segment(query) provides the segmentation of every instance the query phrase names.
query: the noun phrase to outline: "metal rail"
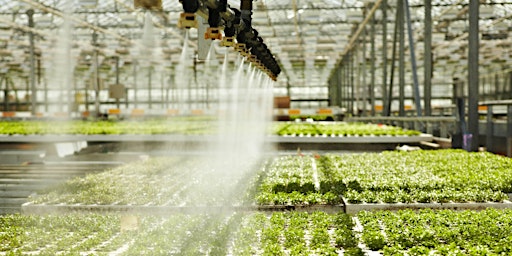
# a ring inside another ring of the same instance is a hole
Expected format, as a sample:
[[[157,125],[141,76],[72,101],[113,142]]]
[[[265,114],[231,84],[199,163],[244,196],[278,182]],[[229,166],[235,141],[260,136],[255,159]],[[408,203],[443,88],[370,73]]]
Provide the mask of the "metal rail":
[[[418,130],[422,130],[423,127],[426,127],[426,133],[431,134],[433,133],[433,124],[439,124],[440,132],[440,137],[447,138],[452,132],[449,127],[455,125],[457,121],[456,117],[452,116],[423,116],[419,117],[413,116],[409,117],[405,116],[375,116],[371,117],[351,117],[346,119],[346,121],[351,122],[380,122],[388,124],[397,125],[401,126],[405,128],[412,128]]]
[[[512,157],[512,100],[503,100],[480,102],[479,105],[483,106],[487,106],[486,123],[486,146],[488,151],[493,151],[494,149],[493,141],[494,129],[495,125],[493,121],[493,106],[506,106],[507,110],[506,133],[505,135],[506,139],[506,153],[508,157]]]

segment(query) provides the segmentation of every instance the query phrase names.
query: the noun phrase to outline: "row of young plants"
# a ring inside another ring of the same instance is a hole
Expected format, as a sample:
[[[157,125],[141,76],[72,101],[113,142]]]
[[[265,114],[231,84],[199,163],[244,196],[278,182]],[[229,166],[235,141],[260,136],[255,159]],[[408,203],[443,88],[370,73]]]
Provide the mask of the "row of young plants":
[[[35,120],[25,121],[0,121],[0,134],[7,135],[27,135],[66,134],[103,135],[112,135],[127,134],[140,135],[163,134],[182,134],[186,135],[203,134],[210,134],[215,131],[216,123],[215,119],[206,117],[200,118],[190,118],[153,119],[137,120],[122,120],[98,121],[64,120],[40,121]],[[281,122],[275,122],[271,127],[271,134],[283,136],[297,136],[301,135],[320,136],[406,136],[419,135],[420,132],[412,130],[407,130],[397,127],[373,124],[335,122],[309,123]]]
[[[211,120],[163,119],[151,119],[140,121],[93,121],[67,120],[37,121],[36,120],[22,121],[0,121],[0,134],[9,135],[40,135],[57,134],[55,135],[68,134],[99,135],[107,135],[130,134],[140,135],[163,134],[205,134],[211,132],[209,128],[213,122]]]
[[[332,214],[321,212],[279,212],[269,213],[253,212],[215,215],[207,214],[178,214],[166,216],[137,216],[138,221],[132,224],[129,229],[123,229],[123,217],[118,215],[97,215],[93,214],[81,215],[76,214],[54,216],[0,215],[1,253],[11,255],[29,254],[34,255],[178,255],[336,255],[343,251],[347,255],[363,255],[354,232],[352,218],[344,213]]]
[[[512,193],[512,159],[484,152],[472,153],[461,150],[436,150],[432,151],[398,152],[400,151],[375,153],[312,156],[280,156],[270,161],[256,177],[252,179],[254,166],[249,165],[227,174],[223,168],[205,168],[205,164],[211,165],[213,159],[208,160],[182,157],[166,158],[155,158],[130,164],[104,172],[75,178],[59,186],[32,198],[32,203],[43,204],[153,205],[168,206],[193,205],[213,205],[223,203],[241,203],[246,199],[254,200],[259,204],[281,205],[314,204],[342,204],[342,197],[348,203],[377,203],[482,202],[501,202],[508,199],[508,193]]]
[[[364,255],[362,249],[358,247],[359,242],[353,229],[354,225],[352,218],[348,215],[343,213],[333,214],[328,214],[324,212],[316,212],[310,213],[294,211],[292,212],[273,212],[270,217],[263,213],[256,213],[252,214],[251,218],[245,219],[241,222],[240,228],[235,235],[233,250],[233,255],[339,255],[341,251],[346,255]]]
[[[219,165],[218,169],[214,163],[221,161],[232,161],[228,159],[221,160],[213,158],[199,157],[156,157],[134,162],[99,173],[89,174],[85,176],[71,179],[64,183],[40,192],[29,199],[32,204],[103,205],[128,205],[161,206],[203,206],[208,205],[241,204],[249,196],[243,193],[249,190],[244,186],[255,187],[248,184],[252,175],[250,171],[254,167],[249,163],[236,173],[230,173],[222,168],[225,164]]]
[[[56,255],[63,252],[67,255],[80,255],[81,252],[86,252],[100,248],[104,244],[119,232],[120,221],[118,216],[87,214],[74,215],[48,216],[18,215],[4,215],[0,216],[0,252],[10,255],[21,255],[25,254],[40,255]]]
[[[389,151],[378,153],[346,154],[337,155],[331,154],[313,157],[305,156],[286,156],[275,159],[263,172],[263,178],[257,198],[258,204],[334,204],[341,203],[341,198],[350,203],[417,203],[478,202],[502,202],[509,199],[508,193],[512,193],[512,159],[486,152],[468,152],[461,150],[423,150],[410,152],[394,151]],[[315,164],[303,165],[299,168],[289,168],[287,162],[291,165],[315,160]],[[316,188],[313,182],[313,172],[318,179]]]
[[[359,212],[357,216],[363,228],[361,239],[371,250],[380,251],[385,255],[510,255],[512,251],[512,210],[498,210],[489,208],[481,211],[468,211],[434,210],[428,209],[417,211],[407,210],[397,211]]]
[[[335,116],[327,114],[314,114],[310,115],[289,115],[290,121],[301,121],[305,120],[322,121],[331,121],[335,119]]]
[[[379,251],[384,255],[510,255],[512,251],[512,210],[487,209],[480,211],[424,210],[417,211],[407,210],[396,211],[358,212],[356,221],[349,215],[343,213],[329,214],[322,212],[307,213],[298,211],[266,213],[259,212],[223,214],[177,214],[166,216],[134,216],[139,220],[128,228],[123,229],[123,216],[115,215],[82,214],[37,216],[29,215],[0,215],[0,253],[4,255],[195,255],[341,255],[364,255],[362,247],[372,251]]]
[[[421,132],[413,130],[408,130],[398,127],[379,124],[372,124],[356,122],[352,122],[348,123],[344,122],[281,122],[274,125],[274,134],[282,136],[327,136],[331,137],[346,136],[413,136],[420,135]]]
[[[335,204],[341,202],[341,198],[337,194],[330,191],[323,191],[326,187],[324,183],[328,178],[318,169],[316,160],[308,156],[294,156],[287,155],[274,158],[265,164],[259,175],[258,189],[256,194],[255,199],[258,204],[283,205],[318,204]]]

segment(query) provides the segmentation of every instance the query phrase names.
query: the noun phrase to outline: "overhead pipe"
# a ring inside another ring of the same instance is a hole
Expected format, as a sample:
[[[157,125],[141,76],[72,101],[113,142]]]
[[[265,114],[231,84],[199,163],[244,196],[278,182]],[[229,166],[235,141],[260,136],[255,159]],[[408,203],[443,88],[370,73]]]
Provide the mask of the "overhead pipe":
[[[222,39],[221,29],[222,31],[222,29],[220,25],[222,20],[221,17],[221,12],[223,13],[227,12],[227,0],[223,0],[218,2],[215,7],[213,6],[207,6],[208,14],[208,20],[209,28],[207,28],[207,32],[205,34],[205,39],[220,40]]]
[[[218,10],[222,20],[225,23],[231,22],[235,22],[235,19],[240,19],[240,11],[235,8],[232,8],[228,5],[227,0],[203,0],[203,7],[206,7]],[[235,23],[238,25],[239,21]]]
[[[218,5],[218,10],[220,13],[227,12],[228,10],[228,5],[227,0],[219,0]]]
[[[221,40],[222,38],[221,30],[220,26],[221,20],[219,9],[211,8],[212,7],[207,7],[208,11],[208,22],[209,26],[206,31],[204,37],[205,39],[209,39],[216,40],[214,39]]]
[[[241,0],[240,7],[241,12],[240,13],[240,18],[239,31],[237,36],[237,40],[239,44],[237,46],[238,52],[239,50],[243,56],[244,54],[248,55],[253,43],[252,41],[255,37],[253,30],[251,26],[252,20],[252,0]]]
[[[240,15],[240,19],[241,17],[239,28],[240,30],[237,36],[237,40],[246,46],[244,50],[242,45],[238,47],[242,54],[245,50],[245,53],[250,53],[250,56],[248,56],[252,61],[257,63],[261,63],[268,72],[269,76],[275,81],[281,71],[275,59],[270,52],[267,47],[264,43],[262,38],[258,36],[258,31],[252,28],[252,8],[253,10],[252,0],[241,0],[240,7],[241,10]]]
[[[246,27],[250,28],[251,26],[252,28],[252,8],[253,8],[252,4],[252,0],[241,0],[240,6],[241,12],[241,17]]]
[[[239,10],[235,9],[228,9],[234,14],[230,16],[229,15],[230,19],[225,19],[224,34],[224,36],[220,44],[222,46],[228,47],[232,47],[235,46],[236,32],[236,27],[235,25],[240,23],[240,16],[241,14]],[[221,16],[224,20],[224,16],[222,16],[222,13],[227,13],[228,11],[227,10],[224,12],[221,11]],[[227,0],[222,0],[221,2],[225,1],[227,5]],[[224,8],[221,5],[220,9]]]
[[[184,12],[189,13],[195,13],[198,11],[199,7],[199,1],[197,0],[181,0],[183,1],[179,1],[182,3]]]

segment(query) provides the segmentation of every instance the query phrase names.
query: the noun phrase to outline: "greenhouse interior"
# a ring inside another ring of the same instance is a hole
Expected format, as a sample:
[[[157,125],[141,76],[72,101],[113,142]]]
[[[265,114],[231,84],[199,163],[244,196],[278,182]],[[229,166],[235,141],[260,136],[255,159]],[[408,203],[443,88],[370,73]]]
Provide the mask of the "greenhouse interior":
[[[402,255],[512,255],[512,37],[512,2],[501,0],[105,0],[0,0],[0,255]]]

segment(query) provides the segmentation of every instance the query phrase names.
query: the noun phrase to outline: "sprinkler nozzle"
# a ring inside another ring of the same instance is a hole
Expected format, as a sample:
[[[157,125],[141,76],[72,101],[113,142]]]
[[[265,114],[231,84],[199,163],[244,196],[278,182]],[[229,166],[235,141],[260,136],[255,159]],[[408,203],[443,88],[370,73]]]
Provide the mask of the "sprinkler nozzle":
[[[249,62],[250,61],[252,63],[256,63],[258,60],[257,56],[253,55],[249,55],[247,56],[246,56]]]
[[[235,37],[229,37],[225,36],[227,37],[223,37],[221,43],[220,41],[220,46],[229,47],[234,47],[236,43],[235,42]]]
[[[196,28],[198,27],[198,23],[196,19],[195,13],[187,13],[185,12],[180,14],[180,18],[177,25],[180,28],[185,28],[187,29],[192,28]]]
[[[235,46],[235,50],[240,53],[244,52],[246,49],[246,48],[245,44],[241,43],[236,43]]]
[[[222,39],[221,28],[219,27],[208,27],[206,32],[204,35],[204,37],[205,39],[220,40]]]

